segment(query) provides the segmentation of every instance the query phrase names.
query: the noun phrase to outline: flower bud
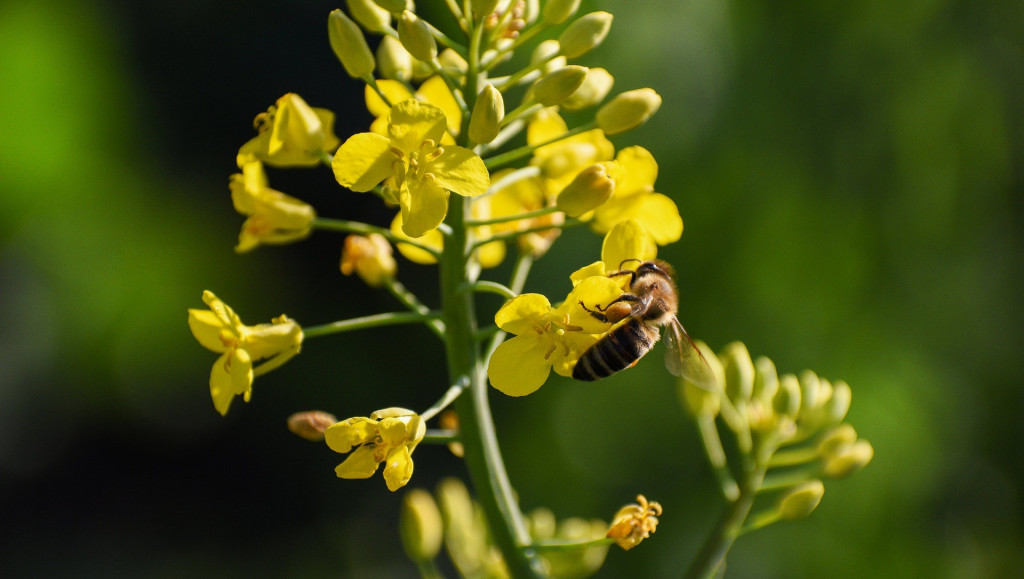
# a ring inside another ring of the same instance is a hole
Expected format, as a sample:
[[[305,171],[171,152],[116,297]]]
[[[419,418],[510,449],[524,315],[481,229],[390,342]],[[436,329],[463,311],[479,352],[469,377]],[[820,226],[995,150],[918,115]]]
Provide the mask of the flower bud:
[[[857,435],[855,430],[852,425],[843,423],[837,426],[821,439],[817,448],[818,455],[824,459],[836,453],[838,449],[851,445],[857,440]]]
[[[597,112],[596,119],[600,128],[608,135],[612,135],[624,132],[642,125],[657,111],[661,104],[661,97],[653,90],[649,88],[644,88],[621,93],[614,98]]]
[[[568,58],[576,58],[585,54],[602,43],[608,32],[612,23],[613,15],[607,12],[600,11],[590,13],[576,20],[565,29],[558,39],[561,49],[561,53]]]
[[[427,24],[409,10],[404,10],[397,26],[400,41],[409,53],[419,60],[431,63],[438,53],[436,42]]]
[[[865,466],[872,460],[874,451],[872,446],[867,440],[858,440],[852,444],[839,447],[825,459],[822,470],[823,474],[830,478],[843,478],[859,470]]]
[[[567,110],[578,110],[596,105],[602,101],[610,91],[614,83],[614,77],[603,68],[589,68],[585,80],[578,89],[561,103],[561,107]]]
[[[770,404],[779,388],[779,381],[776,368],[773,362],[768,357],[760,356],[754,363],[755,369],[755,373],[752,396],[768,404]]]
[[[734,342],[726,346],[722,356],[724,363],[725,387],[726,395],[735,403],[748,401],[752,396],[755,370],[746,346],[741,342]]]
[[[471,5],[472,11],[477,20],[486,18],[494,12],[500,0],[471,0]]]
[[[554,106],[559,104],[574,93],[583,83],[586,77],[587,71],[586,67],[570,65],[550,72],[544,76],[534,84],[533,91],[536,101],[545,106]]]
[[[357,274],[368,285],[372,287],[379,287],[394,277],[397,267],[393,257],[391,245],[382,235],[372,232],[369,236],[351,235],[345,238],[340,265],[341,272],[345,275]]]
[[[615,188],[615,182],[608,174],[606,167],[602,164],[595,164],[581,171],[559,194],[556,201],[558,208],[571,217],[578,217],[592,210],[606,202],[613,195]]]
[[[441,546],[443,535],[443,527],[440,511],[432,496],[426,491],[422,489],[412,489],[404,495],[399,523],[402,542],[406,552],[413,561],[432,561],[437,555]]]
[[[334,415],[321,411],[307,411],[295,413],[288,417],[287,421],[288,429],[293,433],[305,439],[316,442],[324,440],[324,431],[338,421]]]
[[[483,144],[491,142],[497,135],[501,127],[501,122],[504,116],[504,107],[503,98],[499,90],[488,84],[481,91],[478,96],[472,113],[468,130],[468,136],[474,143]]]
[[[821,382],[818,376],[812,370],[804,370],[799,376],[802,400],[801,407],[801,411],[806,414],[818,406],[823,400],[822,394],[820,386]]]
[[[799,382],[795,376],[790,373],[781,377],[779,383],[779,389],[773,399],[772,405],[775,413],[795,420],[800,410],[801,404],[801,392]]]
[[[468,71],[468,64],[463,57],[453,50],[449,48],[442,51],[438,56],[438,61],[445,73],[455,78],[460,78]]]
[[[581,0],[548,0],[543,9],[542,16],[543,23],[551,25],[557,25],[564,22],[575,13],[579,7]]]
[[[368,31],[380,34],[384,34],[391,26],[391,15],[389,11],[383,8],[371,0],[346,0],[348,7],[353,19]]]
[[[538,44],[531,53],[530,63],[534,65],[551,61],[549,64],[558,63],[555,68],[560,68],[566,65],[566,59],[563,57],[558,57],[560,50],[560,46],[557,40],[545,40]],[[542,70],[554,70],[554,68],[549,69],[546,65]]]
[[[334,9],[329,16],[329,39],[332,49],[343,65],[347,73],[354,78],[363,78],[371,74],[375,68],[375,61],[360,28],[339,9]]]
[[[777,506],[780,517],[784,520],[795,520],[807,517],[817,508],[824,494],[824,486],[821,480],[812,480],[795,486],[781,498]]]
[[[379,43],[376,54],[381,77],[406,82],[410,81],[413,75],[413,58],[398,40],[391,36],[384,36]]]
[[[694,416],[707,416],[712,418],[717,416],[721,408],[720,392],[711,392],[682,379],[680,383],[680,393],[686,406]],[[694,342],[712,370],[715,376],[722,376],[724,372],[720,361],[715,353],[702,341]]]
[[[824,421],[827,425],[839,423],[844,419],[850,407],[852,399],[852,393],[851,389],[845,381],[840,381],[833,384],[832,395],[822,408]]]
[[[400,13],[406,8],[407,4],[406,0],[373,0],[374,3],[392,13]]]

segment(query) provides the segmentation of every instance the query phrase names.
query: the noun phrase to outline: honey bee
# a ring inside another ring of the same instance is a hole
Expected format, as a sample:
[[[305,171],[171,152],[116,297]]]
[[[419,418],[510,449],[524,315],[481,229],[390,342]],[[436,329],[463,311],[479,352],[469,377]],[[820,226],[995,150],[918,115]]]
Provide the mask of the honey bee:
[[[667,263],[657,260],[643,262],[634,270],[621,269],[627,260],[620,264],[620,271],[609,273],[609,277],[630,275],[629,293],[624,293],[604,307],[596,305],[591,310],[580,300],[580,305],[592,316],[603,322],[614,323],[628,319],[583,352],[573,371],[573,379],[585,381],[598,380],[630,367],[651,350],[660,337],[659,326],[666,326],[666,366],[670,373],[683,378],[705,389],[714,389],[716,380],[709,365],[677,318],[678,295],[672,269]]]

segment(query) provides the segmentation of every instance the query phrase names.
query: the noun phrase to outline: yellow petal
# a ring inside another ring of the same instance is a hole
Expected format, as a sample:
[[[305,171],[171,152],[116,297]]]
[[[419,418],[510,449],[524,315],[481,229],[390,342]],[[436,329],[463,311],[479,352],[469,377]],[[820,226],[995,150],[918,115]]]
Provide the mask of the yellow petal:
[[[413,97],[404,83],[395,80],[381,79],[377,81],[378,88],[384,93],[388,100],[392,104],[401,102]],[[369,112],[375,117],[380,117],[384,116],[389,112],[391,107],[385,102],[371,86],[366,85],[364,93],[366,105]]]
[[[335,469],[337,477],[348,479],[363,479],[368,478],[374,474],[378,467],[378,463],[375,459],[373,449],[367,446],[360,446],[340,464]]]
[[[424,250],[406,243],[398,242],[396,246],[400,253],[412,262],[427,265],[437,263],[437,259],[430,253]],[[438,250],[439,251],[443,249],[443,236],[440,231],[433,229],[415,240],[419,243]],[[390,227],[391,232],[398,236],[408,239],[413,239],[406,234],[402,228],[402,223],[401,212],[394,219]]]
[[[493,353],[488,364],[488,377],[492,386],[509,396],[521,396],[530,394],[542,386],[550,373],[552,363],[544,357],[550,352],[544,341],[524,336],[517,336],[502,343]]]
[[[228,353],[224,353],[213,365],[209,382],[212,400],[216,409],[220,414],[225,415],[228,411],[230,405],[235,395],[231,376],[227,371],[227,361]]]
[[[403,445],[388,452],[386,460],[386,464],[383,474],[388,489],[393,492],[404,486],[408,483],[412,476],[414,467],[409,448]]]
[[[652,192],[658,173],[658,165],[652,154],[645,148],[638,146],[633,146],[620,150],[615,159],[621,164],[624,170],[623,178],[617,184],[616,196]]]
[[[444,112],[438,107],[412,99],[408,99],[394,105],[389,114],[389,122],[388,133],[393,145],[405,153],[418,151],[424,141],[429,140],[436,144],[440,142],[447,128],[447,122]]]
[[[225,330],[231,330],[211,310],[188,309],[189,316],[188,321],[190,329],[193,335],[200,343],[204,347],[214,352],[221,353],[225,352],[226,348],[224,342],[220,339],[221,333]]]
[[[629,196],[622,198],[614,197],[594,212],[591,228],[600,233],[607,232],[616,224],[628,219],[634,219],[639,222],[651,233],[658,245],[665,245],[679,240],[683,230],[683,223],[675,203],[665,195],[657,193]]]
[[[505,303],[495,315],[495,324],[504,331],[519,335],[530,333],[535,333],[535,328],[544,323],[545,317],[551,309],[550,301],[542,294],[529,293],[520,295]]]
[[[448,192],[442,188],[433,180],[428,178],[404,183],[400,194],[400,202],[402,213],[402,227],[405,234],[413,238],[418,238],[437,228],[445,218],[448,206]]]
[[[462,117],[461,109],[444,80],[441,76],[435,75],[424,81],[416,92],[416,97],[440,108],[445,114],[447,121],[447,129],[449,134],[457,136],[461,127]]]
[[[446,146],[442,154],[435,160],[429,163],[428,171],[433,174],[437,182],[442,188],[461,195],[471,197],[481,195],[487,191],[490,185],[489,174],[482,159],[472,151],[463,147],[455,146]]]
[[[599,307],[605,308],[622,294],[622,290],[617,279],[605,276],[592,276],[581,280],[573,289],[563,303],[551,315],[558,318],[563,318],[568,315],[570,325],[580,327],[584,333],[595,334],[607,331],[611,325],[593,316],[580,305],[581,301],[588,309],[595,310]]]
[[[332,425],[324,431],[325,441],[330,449],[340,453],[349,452],[353,446],[372,441],[377,433],[377,421],[362,417],[353,417]]]
[[[602,260],[610,271],[615,271],[625,267],[632,270],[641,262],[650,260],[655,258],[657,254],[657,245],[653,236],[641,223],[633,219],[628,219],[615,225],[605,237],[602,246]],[[626,263],[626,260],[638,260],[632,264]]]
[[[343,186],[358,192],[366,192],[394,173],[393,164],[397,159],[391,151],[390,141],[384,136],[372,133],[360,133],[352,136],[343,143],[334,156],[332,166],[337,181]]]

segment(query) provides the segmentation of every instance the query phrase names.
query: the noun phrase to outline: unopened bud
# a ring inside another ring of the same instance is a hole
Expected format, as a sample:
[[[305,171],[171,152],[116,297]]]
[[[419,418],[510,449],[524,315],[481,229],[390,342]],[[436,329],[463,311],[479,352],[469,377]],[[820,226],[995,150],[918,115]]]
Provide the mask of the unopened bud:
[[[713,418],[719,414],[721,407],[720,391],[710,391],[705,388],[700,387],[684,379],[679,382],[681,388],[680,393],[686,406],[694,416],[705,416]],[[698,349],[711,368],[713,373],[716,377],[724,375],[722,365],[716,354],[702,341],[695,342]]]
[[[389,11],[383,8],[371,0],[346,0],[348,7],[353,19],[368,31],[380,34],[385,33],[391,26],[391,15]]]
[[[443,527],[441,515],[437,505],[430,493],[422,489],[412,489],[404,495],[400,517],[400,529],[402,542],[406,552],[413,561],[432,561],[437,555],[441,546],[443,535]]]
[[[373,0],[374,3],[392,13],[400,13],[406,8],[407,4],[406,0]]]
[[[391,36],[384,36],[381,40],[376,53],[379,70],[381,77],[406,82],[410,81],[413,75],[413,58],[399,41]]]
[[[649,88],[644,88],[621,93],[614,98],[597,112],[596,119],[600,128],[608,135],[618,134],[635,128],[643,124],[660,108],[661,98],[655,91]]]
[[[558,39],[561,49],[561,53],[568,58],[576,58],[585,54],[600,44],[608,34],[613,18],[612,14],[601,11],[590,13],[576,20],[565,29]]]
[[[755,370],[755,375],[752,396],[768,404],[770,404],[779,387],[779,382],[776,368],[773,362],[767,357],[761,356],[754,362]]]
[[[321,411],[307,411],[292,414],[287,420],[288,428],[291,432],[305,439],[316,442],[324,440],[324,431],[338,421],[334,415]]]
[[[464,58],[452,49],[449,48],[442,51],[438,56],[438,60],[444,72],[454,78],[458,78],[464,75],[468,69],[468,64]]]
[[[830,478],[843,478],[859,470],[865,466],[872,460],[874,452],[872,445],[867,440],[858,440],[852,444],[837,448],[824,462],[822,471],[824,475]]]
[[[491,15],[495,10],[500,0],[471,0],[471,5],[472,11],[477,20],[485,18]]]
[[[332,49],[343,65],[347,73],[354,78],[363,78],[373,73],[375,66],[374,58],[358,25],[350,19],[339,9],[334,9],[329,16],[329,39]]]
[[[554,106],[559,104],[574,93],[584,82],[588,68],[575,65],[570,65],[550,72],[537,81],[533,87],[534,96],[537,102],[545,106]]]
[[[592,210],[606,202],[613,195],[615,188],[615,182],[609,175],[604,164],[595,164],[579,172],[572,182],[561,191],[557,198],[557,207],[571,217],[578,217]]]
[[[834,384],[832,388],[832,394],[828,401],[822,406],[823,419],[826,425],[836,424],[842,421],[845,417],[850,407],[852,399],[852,393],[851,389],[847,383],[843,381],[839,381]]]
[[[735,402],[746,402],[752,397],[755,369],[748,350],[742,342],[733,342],[725,347],[722,357],[724,364],[725,390],[727,397]]]
[[[556,58],[560,51],[560,46],[557,40],[546,40],[539,43],[534,49],[531,54],[530,63],[536,65]],[[565,66],[565,62],[562,62],[561,66]]]
[[[468,130],[468,136],[474,143],[483,144],[491,142],[497,135],[501,127],[501,122],[504,116],[504,107],[503,98],[500,91],[488,84],[483,89],[478,96],[472,113]]]
[[[855,430],[852,425],[844,423],[837,426],[830,431],[822,438],[818,445],[817,450],[819,456],[825,458],[829,457],[836,453],[838,449],[851,445],[857,440],[857,435]]]
[[[578,110],[596,105],[602,101],[610,91],[614,83],[614,77],[603,68],[589,68],[586,77],[580,87],[571,95],[561,103],[561,107],[567,110]]]
[[[368,285],[372,287],[379,287],[394,277],[397,266],[392,254],[391,244],[381,235],[373,232],[367,236],[351,235],[345,238],[340,265],[341,272],[345,275],[351,275],[355,272]]]
[[[548,0],[543,9],[542,15],[543,23],[551,25],[557,25],[562,23],[575,14],[580,4],[581,0]]]
[[[779,379],[779,389],[773,399],[772,404],[775,413],[795,420],[800,410],[801,400],[801,392],[799,382],[795,376],[791,374],[786,374]]]
[[[801,389],[802,400],[801,407],[802,412],[806,413],[817,407],[824,401],[824,397],[822,396],[821,381],[817,375],[811,370],[805,370],[799,374],[799,381]]]
[[[404,10],[397,26],[400,41],[409,53],[418,60],[430,62],[438,55],[436,42],[426,23],[409,10]]]
[[[821,480],[812,480],[795,486],[781,498],[777,507],[782,520],[795,520],[807,517],[815,510],[820,503],[825,490]]]

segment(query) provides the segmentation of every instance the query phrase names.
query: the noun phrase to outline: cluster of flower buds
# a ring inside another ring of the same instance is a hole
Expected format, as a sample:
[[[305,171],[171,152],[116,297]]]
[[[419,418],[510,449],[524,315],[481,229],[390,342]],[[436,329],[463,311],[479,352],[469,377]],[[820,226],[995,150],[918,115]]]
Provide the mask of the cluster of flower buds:
[[[844,381],[831,382],[808,370],[796,375],[779,375],[773,362],[764,356],[753,360],[743,343],[735,342],[728,345],[717,355],[705,346],[700,345],[703,354],[719,379],[719,389],[708,390],[683,381],[680,392],[685,405],[696,419],[711,462],[717,473],[726,497],[735,501],[741,491],[775,492],[777,499],[773,507],[755,517],[751,523],[756,528],[777,520],[790,520],[807,516],[816,508],[825,491],[820,478],[843,478],[855,472],[870,462],[874,450],[868,441],[858,438],[853,426],[843,422],[851,404],[851,389]],[[726,439],[736,441],[732,454],[728,453],[721,442]],[[719,436],[722,429],[731,432],[729,437]]]

